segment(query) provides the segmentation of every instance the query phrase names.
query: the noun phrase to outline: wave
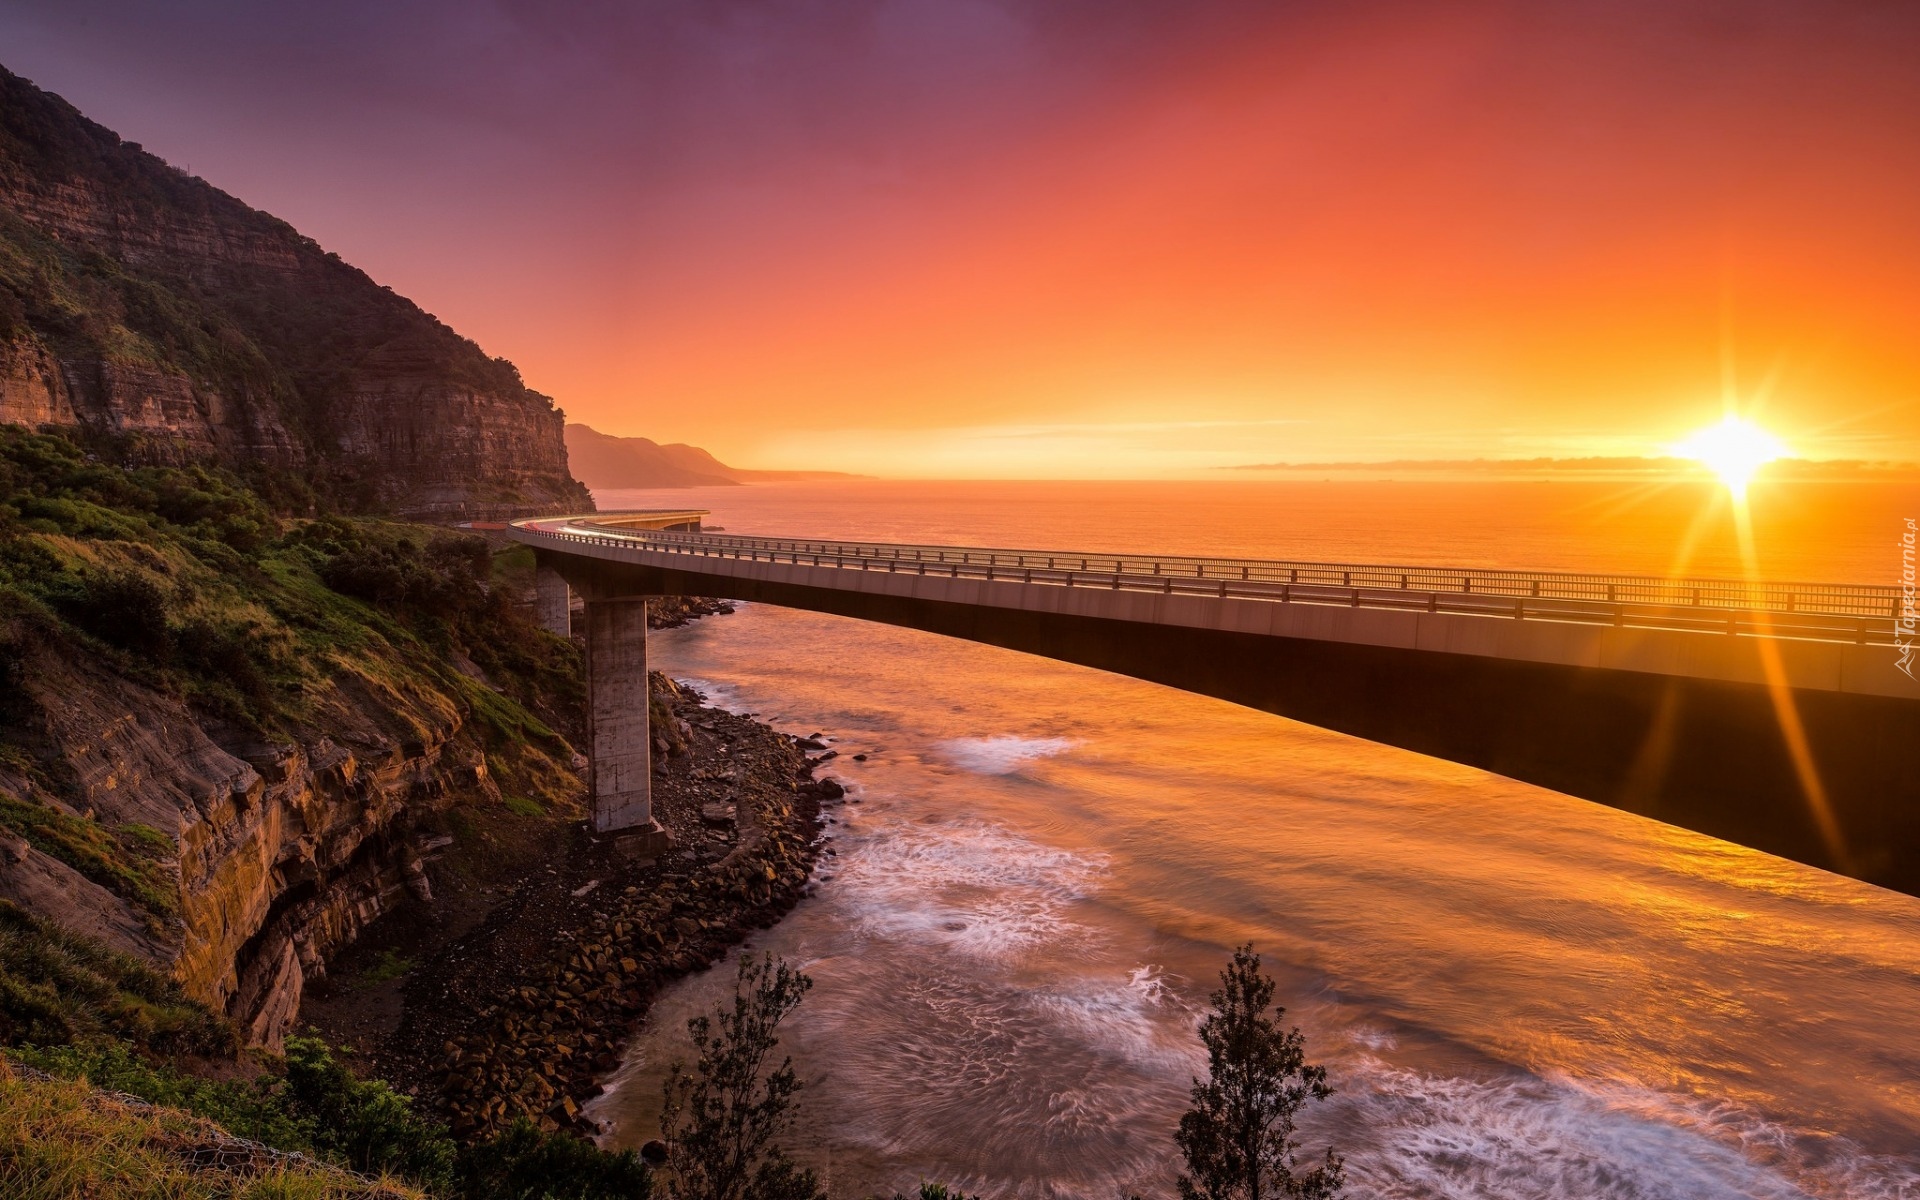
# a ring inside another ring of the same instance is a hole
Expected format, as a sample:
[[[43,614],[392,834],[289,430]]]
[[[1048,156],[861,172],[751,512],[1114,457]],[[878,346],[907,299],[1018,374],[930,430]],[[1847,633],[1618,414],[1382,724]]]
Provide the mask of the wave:
[[[861,841],[843,860],[831,897],[849,910],[855,927],[870,936],[908,941],[980,959],[1009,959],[1069,938],[1085,939],[1096,935],[1066,914],[1070,905],[1092,894],[1108,863],[1104,855],[1072,852],[1044,846],[999,825],[971,821],[892,826]]]
[[[1066,753],[1079,744],[1078,740],[1058,737],[1028,738],[1011,735],[953,739],[939,742],[936,747],[952,763],[964,770],[983,775],[1006,775],[1014,773],[1029,762]]]
[[[1908,1164],[1866,1152],[1844,1139],[1797,1132],[1723,1105],[1697,1105],[1630,1083],[1604,1084],[1524,1075],[1487,1080],[1417,1073],[1363,1055],[1344,1065],[1347,1083],[1327,1119],[1314,1122],[1310,1145],[1330,1126],[1357,1132],[1362,1141],[1339,1147],[1347,1155],[1352,1194],[1384,1200],[1519,1200],[1523,1197],[1574,1197],[1618,1200],[1907,1200],[1920,1195],[1920,1175]]]

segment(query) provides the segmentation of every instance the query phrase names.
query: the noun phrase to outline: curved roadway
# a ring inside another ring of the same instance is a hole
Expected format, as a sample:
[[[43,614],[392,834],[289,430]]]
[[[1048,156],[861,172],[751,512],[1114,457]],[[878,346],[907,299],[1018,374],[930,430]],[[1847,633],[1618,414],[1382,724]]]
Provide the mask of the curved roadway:
[[[1920,685],[1900,671],[1894,637],[1897,588],[932,546],[699,533],[696,512],[585,515],[514,522],[509,532],[592,602],[646,594],[721,595],[909,626],[1129,674],[1490,770],[1901,888],[1920,892],[1920,787],[1904,756],[1920,739]]]

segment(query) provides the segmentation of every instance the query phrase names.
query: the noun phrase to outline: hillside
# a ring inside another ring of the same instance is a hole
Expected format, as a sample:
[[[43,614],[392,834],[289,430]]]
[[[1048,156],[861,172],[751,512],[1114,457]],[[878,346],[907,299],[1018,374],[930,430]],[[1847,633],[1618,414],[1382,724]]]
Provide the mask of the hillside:
[[[704,449],[682,443],[661,444],[645,437],[622,437],[605,434],[577,422],[564,426],[572,473],[587,487],[597,489],[677,488],[820,479],[850,479],[859,477],[841,472],[757,470],[735,468],[724,464]]]
[[[63,100],[0,68],[0,423],[77,428],[134,462],[164,464],[215,461],[304,490],[335,506],[429,518],[484,517],[585,507],[587,495],[568,473],[561,412],[522,382],[518,371],[284,223],[181,171],[88,119]]]
[[[731,470],[703,449],[685,444],[660,444],[644,437],[619,437],[603,434],[583,424],[570,423],[565,426],[565,436],[571,470],[588,488],[669,488],[736,485],[741,482]]]
[[[195,999],[231,1013],[250,1040],[275,1045],[292,1025],[307,980],[324,973],[325,958],[399,898],[424,891],[423,841],[482,818],[509,820],[511,799],[542,820],[572,815],[580,787],[568,733],[577,723],[583,687],[577,649],[537,631],[503,587],[490,586],[496,563],[481,538],[369,520],[282,521],[233,474],[196,467],[125,470],[97,462],[67,438],[0,427],[0,897],[163,968]]]

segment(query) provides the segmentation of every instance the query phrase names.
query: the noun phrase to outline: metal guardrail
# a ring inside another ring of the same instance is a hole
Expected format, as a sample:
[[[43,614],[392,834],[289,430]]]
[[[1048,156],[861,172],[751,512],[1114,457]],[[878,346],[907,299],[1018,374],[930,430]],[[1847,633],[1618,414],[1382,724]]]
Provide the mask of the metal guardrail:
[[[564,530],[531,530],[546,537],[579,542],[639,541],[654,551],[705,557],[1047,585],[1434,612],[1759,636],[1891,644],[1901,596],[1895,587],[1614,575],[1044,551],[776,538],[624,528],[613,515],[570,522]]]

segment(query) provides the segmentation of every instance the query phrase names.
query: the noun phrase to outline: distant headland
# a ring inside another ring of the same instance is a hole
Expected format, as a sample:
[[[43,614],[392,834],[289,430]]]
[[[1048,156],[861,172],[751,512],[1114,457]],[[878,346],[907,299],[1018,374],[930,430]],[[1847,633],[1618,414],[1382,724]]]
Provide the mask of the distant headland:
[[[702,448],[680,443],[661,444],[645,437],[622,437],[604,434],[582,423],[568,423],[564,432],[572,475],[591,489],[674,488],[741,485],[749,483],[868,478],[850,473],[823,471],[750,470],[728,466]]]

